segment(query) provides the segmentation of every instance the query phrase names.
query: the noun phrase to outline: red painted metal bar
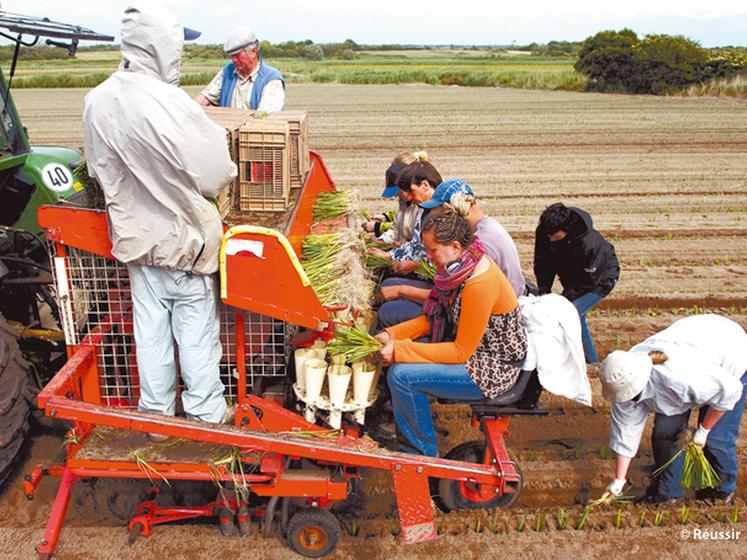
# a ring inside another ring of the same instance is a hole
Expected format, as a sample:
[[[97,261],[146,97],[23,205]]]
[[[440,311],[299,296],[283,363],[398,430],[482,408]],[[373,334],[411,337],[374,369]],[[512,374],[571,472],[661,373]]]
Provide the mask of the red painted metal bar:
[[[237,400],[239,405],[243,404],[246,400],[246,367],[245,344],[245,330],[244,313],[240,310],[235,313],[235,344],[236,368],[238,373],[237,388]]]
[[[69,469],[65,469],[61,479],[60,484],[41,543],[37,548],[37,552],[41,555],[45,555],[49,557],[53,554],[62,529],[62,527],[70,499],[72,487],[78,478]]]
[[[38,211],[38,222],[40,226],[46,229],[46,234],[48,239],[59,243],[84,250],[91,253],[113,259],[111,242],[109,238],[106,212],[102,210],[85,209],[67,206],[41,206]]]
[[[244,430],[229,426],[204,423],[183,418],[169,417],[128,410],[122,410],[76,401],[61,397],[53,397],[47,401],[45,413],[49,416],[136,431],[161,434],[221,445],[233,445],[246,450],[255,450],[348,465],[388,470],[393,470],[397,465],[423,467],[427,475],[433,477],[459,480],[465,478],[477,483],[499,485],[501,475],[489,466],[387,451],[352,438],[341,437],[335,440],[318,437],[299,437],[292,434],[273,433]]]

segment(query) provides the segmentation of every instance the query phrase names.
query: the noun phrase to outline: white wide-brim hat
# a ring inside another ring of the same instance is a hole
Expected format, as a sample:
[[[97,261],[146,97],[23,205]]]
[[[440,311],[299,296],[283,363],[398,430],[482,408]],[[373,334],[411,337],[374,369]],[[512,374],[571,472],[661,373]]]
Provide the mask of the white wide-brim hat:
[[[602,384],[604,398],[613,402],[624,402],[630,400],[641,392],[650,378],[652,367],[652,361],[649,355],[645,353],[616,350],[609,354],[602,362],[599,367],[598,376]]]

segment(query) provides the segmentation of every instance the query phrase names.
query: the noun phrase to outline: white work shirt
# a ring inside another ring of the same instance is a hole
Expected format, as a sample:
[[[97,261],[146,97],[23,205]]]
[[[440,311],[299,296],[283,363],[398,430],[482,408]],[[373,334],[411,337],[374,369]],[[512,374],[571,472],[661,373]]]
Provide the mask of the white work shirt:
[[[723,317],[715,315],[700,315],[679,320],[669,327],[633,347],[630,351],[645,353],[652,351],[663,351],[669,358],[664,364],[653,366],[650,379],[637,400],[613,404],[611,412],[610,448],[615,452],[626,457],[633,457],[637,452],[647,419],[649,411],[670,416],[680,414],[688,410],[706,405],[720,411],[727,411],[732,409],[741,396],[743,388],[740,379],[747,369],[747,335],[739,325]]]
[[[285,89],[281,80],[270,80],[263,88],[259,104],[256,110],[269,113],[282,111],[285,103]],[[260,67],[258,63],[249,76],[243,78],[239,73],[237,82],[232,94],[230,107],[234,108],[249,109],[254,83]],[[201,93],[214,105],[218,105],[220,101],[224,70],[223,67]]]

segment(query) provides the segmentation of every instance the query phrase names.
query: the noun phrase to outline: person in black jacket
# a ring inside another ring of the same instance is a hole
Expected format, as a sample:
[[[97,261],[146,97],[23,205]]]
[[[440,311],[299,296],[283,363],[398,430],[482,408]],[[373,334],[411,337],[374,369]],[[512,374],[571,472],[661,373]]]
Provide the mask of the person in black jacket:
[[[593,228],[592,219],[588,213],[578,208],[568,207],[561,203],[556,203],[547,207],[541,214],[535,237],[534,270],[540,294],[550,293],[556,274],[563,287],[562,295],[571,301],[578,310],[581,322],[583,346],[587,363],[597,363],[598,357],[585,318],[586,312],[610,293],[619,277],[620,269],[613,245],[603,238],[601,234]]]

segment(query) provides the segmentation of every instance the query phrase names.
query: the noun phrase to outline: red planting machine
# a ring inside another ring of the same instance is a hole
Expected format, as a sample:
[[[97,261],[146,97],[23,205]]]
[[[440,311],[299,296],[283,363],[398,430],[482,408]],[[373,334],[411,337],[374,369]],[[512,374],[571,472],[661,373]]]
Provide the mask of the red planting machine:
[[[276,229],[247,226],[233,227],[226,232],[221,253],[222,374],[228,398],[237,404],[233,425],[220,425],[138,412],[139,389],[127,268],[112,257],[105,212],[57,206],[41,207],[38,217],[50,243],[57,294],[62,312],[68,360],[38,396],[38,406],[50,417],[72,422],[62,463],[37,466],[24,480],[26,494],[31,499],[45,475],[59,477],[59,487],[38,552],[41,558],[51,558],[60,537],[73,486],[82,478],[151,479],[153,493],[134,510],[129,526],[131,539],[151,534],[157,524],[203,516],[217,516],[222,528],[235,527],[244,535],[254,522],[266,536],[278,527],[292,549],[308,557],[320,557],[334,550],[342,534],[332,506],[345,500],[357,479],[373,468],[392,474],[402,537],[410,544],[437,538],[431,496],[437,487],[441,502],[452,509],[510,506],[523,486],[519,468],[509,457],[504,443],[509,414],[543,414],[536,405],[540,390],[535,374],[523,373],[516,387],[497,401],[474,403],[472,421],[484,431],[484,440],[462,444],[440,459],[388,451],[361,434],[361,426],[350,423],[339,430],[306,419],[288,406],[290,391],[276,390],[294,378],[292,350],[300,335],[327,335],[335,329],[331,313],[319,301],[300,264],[301,244],[310,231],[317,194],[336,188],[320,156],[311,151],[310,168],[283,227]],[[183,480],[221,482],[234,490],[203,506],[170,506],[158,503],[158,487],[166,482]],[[177,438],[181,445],[148,442],[148,432]]]

